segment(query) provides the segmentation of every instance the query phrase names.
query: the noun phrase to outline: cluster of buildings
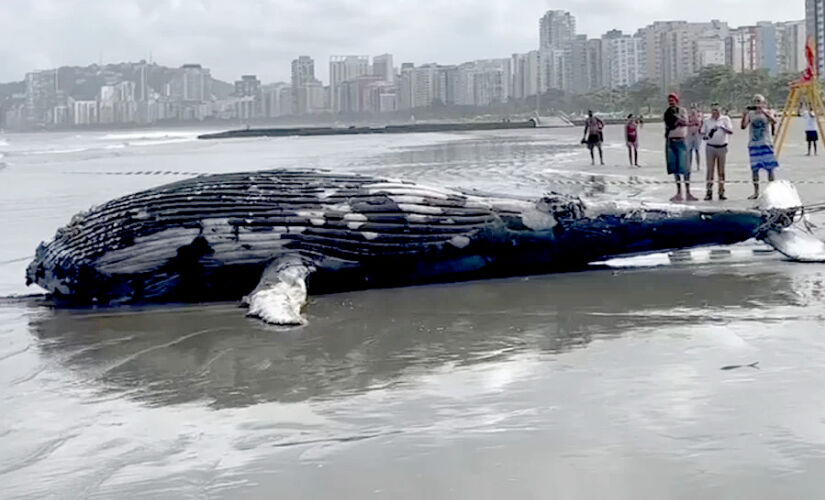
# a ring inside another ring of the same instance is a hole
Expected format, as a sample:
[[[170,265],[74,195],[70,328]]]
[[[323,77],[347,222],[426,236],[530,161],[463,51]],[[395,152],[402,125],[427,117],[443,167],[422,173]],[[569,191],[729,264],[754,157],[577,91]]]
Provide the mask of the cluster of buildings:
[[[523,99],[554,89],[572,93],[584,93],[604,88],[629,87],[642,80],[649,80],[664,89],[674,89],[708,65],[727,65],[737,72],[765,69],[772,75],[805,70],[806,21],[760,22],[753,26],[732,28],[722,21],[697,22],[675,21],[655,22],[630,35],[614,29],[595,39],[576,33],[576,18],[568,11],[550,10],[539,19],[539,44],[536,50],[506,58],[479,60],[456,65],[402,63],[398,69],[393,69],[391,55],[375,56],[371,65],[368,56],[336,56],[330,59],[330,86],[324,87],[314,76],[314,62],[305,55],[292,62],[292,81],[296,114],[310,114],[322,111],[337,113],[358,112],[387,112],[418,108],[433,104],[481,107],[514,99]],[[825,0],[807,0],[811,3],[825,4]],[[820,26],[825,29],[825,16]],[[824,30],[820,38],[825,40]]]
[[[771,75],[802,71],[806,66],[805,48],[808,33],[817,41],[820,72],[825,64],[825,0],[806,0],[806,20],[783,22],[759,22],[754,25],[733,28],[718,19],[707,22],[657,21],[630,34],[614,29],[595,39],[576,32],[576,19],[569,11],[549,10],[539,20],[538,48],[506,58],[478,60],[455,65],[403,63],[395,67],[392,55],[342,55],[329,58],[329,81],[325,85],[316,75],[314,59],[300,55],[291,63],[291,82],[265,85],[254,75],[243,75],[224,96],[212,91],[215,83],[208,69],[192,63],[173,70],[166,81],[150,83],[146,76],[146,65],[137,67],[129,79],[114,75],[98,87],[96,95],[79,97],[62,90],[57,69],[26,74],[25,91],[0,110],[0,119],[7,128],[125,124],[148,124],[165,120],[248,120],[327,114],[390,113],[435,105],[483,107],[523,99],[556,89],[572,93],[584,93],[600,89],[628,87],[647,79],[665,89],[675,89],[705,66],[725,65],[738,72],[766,69]]]
[[[642,80],[650,80],[664,89],[675,89],[705,66],[726,65],[739,72],[763,69],[774,75],[805,70],[806,24],[804,20],[784,22],[760,22],[753,26],[730,28],[726,22],[715,20],[707,22],[665,21],[654,22],[629,35],[618,30],[610,30],[599,38],[589,38],[585,35],[577,34],[575,18],[569,12],[553,10],[547,12],[539,21],[540,44],[538,50],[514,57],[529,61],[529,77],[537,69],[539,75],[537,85],[540,93],[552,88],[573,92],[586,92],[604,88],[617,88],[632,85]],[[519,67],[513,74],[520,81]]]
[[[72,95],[70,82],[60,82],[60,70],[31,72],[26,75],[23,92],[7,99],[2,108],[1,125],[6,128],[13,129],[140,124],[150,124],[162,121],[201,121],[209,119],[231,120],[236,119],[274,118],[292,113],[292,91],[289,85],[282,83],[264,85],[253,75],[244,75],[234,86],[234,92],[227,96],[218,97],[212,88],[217,84],[207,69],[198,64],[186,64],[169,72],[171,76],[163,83],[152,87],[147,78],[149,64],[138,63],[130,79],[115,71],[101,76],[103,83],[95,87],[95,95]]]

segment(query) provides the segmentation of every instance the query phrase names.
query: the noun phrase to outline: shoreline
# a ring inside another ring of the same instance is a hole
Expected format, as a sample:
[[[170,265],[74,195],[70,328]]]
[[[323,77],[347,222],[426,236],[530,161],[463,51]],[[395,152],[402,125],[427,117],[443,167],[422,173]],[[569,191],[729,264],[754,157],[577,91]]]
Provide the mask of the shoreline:
[[[259,137],[312,136],[376,134],[393,134],[439,132],[518,129],[539,128],[566,128],[572,126],[567,124],[538,124],[534,118],[524,121],[516,121],[449,123],[425,123],[401,125],[388,125],[381,127],[358,126],[340,127],[301,127],[257,128],[237,129],[214,133],[201,134],[197,137],[204,140],[215,139]]]

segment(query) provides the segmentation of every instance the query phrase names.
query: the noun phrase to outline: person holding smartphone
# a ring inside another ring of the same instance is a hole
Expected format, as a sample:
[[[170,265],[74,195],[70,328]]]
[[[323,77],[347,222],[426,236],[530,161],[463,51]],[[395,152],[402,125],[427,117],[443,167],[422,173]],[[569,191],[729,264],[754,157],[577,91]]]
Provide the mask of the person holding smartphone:
[[[759,194],[759,171],[763,169],[767,172],[769,182],[775,180],[774,171],[779,165],[773,149],[771,133],[772,127],[776,125],[776,120],[767,107],[765,99],[762,95],[756,94],[753,99],[753,105],[748,107],[742,117],[740,126],[742,130],[749,128],[750,137],[748,146],[754,193],[749,199],[756,199]]]

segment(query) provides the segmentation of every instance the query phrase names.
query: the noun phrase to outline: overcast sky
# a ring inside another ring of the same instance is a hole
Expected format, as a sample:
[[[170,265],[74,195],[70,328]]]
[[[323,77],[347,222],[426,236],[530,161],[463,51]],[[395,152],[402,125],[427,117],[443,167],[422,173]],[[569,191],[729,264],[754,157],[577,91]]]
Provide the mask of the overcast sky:
[[[685,19],[691,21],[705,21],[712,17],[727,21],[733,27],[763,21],[804,19],[804,0],[425,0],[0,0],[0,81],[21,80],[27,71],[70,65],[85,65],[100,60],[107,62],[135,61],[152,56],[155,62],[172,67],[196,61],[211,69],[214,77],[232,82],[243,73],[256,73],[264,82],[289,81],[291,60],[299,55],[309,55],[316,60],[316,74],[326,81],[330,54],[393,54],[396,66],[402,62],[454,64],[474,59],[504,57],[538,47],[538,19],[548,8],[569,10],[577,18],[577,31],[595,37],[614,27],[629,33],[655,20]]]

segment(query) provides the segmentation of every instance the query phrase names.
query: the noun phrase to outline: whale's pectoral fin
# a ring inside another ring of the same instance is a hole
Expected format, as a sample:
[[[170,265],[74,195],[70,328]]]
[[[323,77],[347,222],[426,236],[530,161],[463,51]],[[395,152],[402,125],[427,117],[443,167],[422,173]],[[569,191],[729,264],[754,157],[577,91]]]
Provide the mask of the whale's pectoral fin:
[[[297,256],[290,256],[273,261],[267,266],[257,287],[247,296],[243,300],[243,304],[248,306],[247,316],[259,318],[268,323],[279,325],[301,325],[307,323],[301,314],[301,309],[305,305],[307,297],[307,288],[306,279],[314,269]]]
[[[825,262],[825,243],[814,235],[812,231],[813,226],[802,211],[803,204],[795,187],[789,181],[774,181],[767,186],[760,197],[757,205],[759,209],[778,211],[779,218],[777,220],[781,222],[765,231],[761,238],[765,242],[790,259],[802,262]]]
[[[763,239],[767,243],[780,253],[793,260],[801,262],[825,262],[825,242],[819,239],[807,228],[800,224],[796,224],[786,228],[770,230]]]

